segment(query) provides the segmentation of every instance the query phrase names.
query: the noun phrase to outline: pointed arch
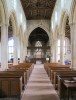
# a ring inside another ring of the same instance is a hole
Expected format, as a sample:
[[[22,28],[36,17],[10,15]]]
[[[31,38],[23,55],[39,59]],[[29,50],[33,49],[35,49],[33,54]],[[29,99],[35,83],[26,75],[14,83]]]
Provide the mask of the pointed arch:
[[[9,20],[11,20],[13,28],[14,34],[15,32],[17,36],[18,32],[18,24],[16,15],[15,11],[11,11],[11,13],[9,15]]]
[[[22,38],[23,37],[23,33],[22,26],[20,24],[19,31],[19,38]]]
[[[1,0],[0,1],[0,25],[4,24],[5,22],[5,14],[2,2],[1,1]]]
[[[29,36],[33,30],[34,30],[39,27],[46,31],[46,32],[48,35],[49,36],[50,36],[49,32],[50,33],[49,31],[45,26],[41,25],[35,25],[35,26],[31,28],[28,32],[28,38]]]
[[[73,23],[74,21],[74,16],[76,13],[75,10],[76,12],[75,8],[76,10],[76,0],[72,0],[71,6],[70,9],[70,23]],[[75,19],[76,21],[76,18]],[[74,13],[75,13],[75,14],[74,14]]]
[[[60,31],[61,36],[64,32],[65,34],[65,30],[67,18],[69,19],[69,16],[67,12],[65,10],[62,14],[60,24],[59,28],[60,30]]]
[[[3,24],[7,24],[8,26],[8,9],[7,4],[7,0],[0,0],[0,2],[2,2],[3,8],[2,13],[3,13],[5,14],[1,17],[5,19],[3,21]],[[2,3],[0,3],[0,4],[1,4]],[[4,17],[5,17],[6,18],[4,18]]]
[[[67,11],[63,11],[61,17],[60,24],[59,29],[60,27],[60,34],[62,30],[62,28],[65,28],[67,17],[69,17],[68,12]]]

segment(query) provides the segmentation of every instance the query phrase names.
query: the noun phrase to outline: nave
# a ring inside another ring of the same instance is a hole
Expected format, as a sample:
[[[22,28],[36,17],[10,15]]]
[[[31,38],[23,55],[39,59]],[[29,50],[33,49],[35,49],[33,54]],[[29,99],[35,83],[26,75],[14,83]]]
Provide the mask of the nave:
[[[51,82],[50,83],[50,79],[49,79],[47,74],[44,68],[44,65],[41,64],[37,64],[35,65],[30,77],[25,90],[21,100],[60,100],[55,90],[54,89],[54,88]]]

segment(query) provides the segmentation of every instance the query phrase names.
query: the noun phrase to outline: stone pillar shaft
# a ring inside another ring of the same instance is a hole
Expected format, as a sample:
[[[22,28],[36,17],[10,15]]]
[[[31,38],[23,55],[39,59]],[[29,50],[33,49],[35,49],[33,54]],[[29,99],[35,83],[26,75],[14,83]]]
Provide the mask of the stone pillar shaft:
[[[8,67],[8,25],[2,25],[1,28],[1,69],[7,69]]]
[[[23,43],[21,38],[20,43],[20,63],[23,63],[24,59],[23,58]]]
[[[57,44],[56,46],[56,42],[55,40],[53,47],[53,62],[56,62],[56,51],[57,47],[56,49]]]
[[[14,34],[14,60],[13,64],[16,65],[18,64],[18,39],[16,34]]]
[[[76,69],[76,24],[72,24],[70,25],[71,27],[71,67]]]
[[[60,38],[60,63],[63,64],[64,64],[64,38],[63,34]]]

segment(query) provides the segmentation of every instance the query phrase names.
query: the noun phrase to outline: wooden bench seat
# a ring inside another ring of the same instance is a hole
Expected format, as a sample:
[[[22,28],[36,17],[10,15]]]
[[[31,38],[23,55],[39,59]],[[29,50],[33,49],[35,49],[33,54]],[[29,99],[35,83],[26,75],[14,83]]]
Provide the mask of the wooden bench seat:
[[[54,77],[53,81],[54,79],[54,86],[56,90],[56,86],[58,83],[58,77],[57,77],[60,73],[64,74],[72,72],[76,72],[75,70],[55,70],[54,73],[53,79]]]
[[[18,65],[14,65],[9,68],[10,69],[29,69],[27,70],[28,74],[27,76],[28,76],[27,80],[28,79],[33,69],[34,65],[35,64],[29,63],[27,64],[21,63]]]
[[[18,74],[22,76],[22,80],[24,88],[25,88],[25,86],[27,83],[27,78],[28,72],[27,74],[27,69],[6,69],[8,70],[4,72],[6,73],[9,74],[7,73],[14,74],[18,75]],[[29,77],[29,76],[28,75],[28,77]]]
[[[23,92],[22,91],[22,77],[20,76],[14,76],[10,75],[12,76],[0,76],[0,98],[10,97],[14,97],[21,98]]]
[[[45,63],[44,66],[47,73],[50,78],[51,72],[51,70],[54,69],[59,69],[60,68],[64,70],[65,69],[69,69],[70,67],[70,65],[63,65],[56,63]]]
[[[72,69],[68,68],[58,68],[56,69],[51,69],[50,76],[50,80],[51,78],[52,83],[54,83],[54,72],[63,72],[70,71],[74,71]]]
[[[76,73],[72,72],[74,73],[65,73],[62,75],[58,75],[58,93],[61,99],[64,95],[64,91],[65,93],[64,89],[63,80],[68,79],[72,79],[72,77],[76,77]]]
[[[67,71],[72,70],[74,70],[67,67],[56,67],[55,68],[51,68],[50,67],[49,76],[51,79],[54,73],[54,71],[59,70],[69,70]]]
[[[22,72],[26,71],[26,78],[27,80],[25,81],[29,80],[30,75],[32,71],[31,72],[29,68],[25,68],[19,67],[21,68],[17,67],[14,67],[10,69],[6,69],[9,71],[24,71]],[[27,83],[27,82],[26,81],[26,83]]]
[[[19,99],[22,95],[22,93],[24,89],[28,79],[31,73],[34,66],[32,63],[28,64],[21,63],[18,65],[11,65],[10,67],[10,64],[8,69],[4,71],[0,71],[0,98],[7,97],[19,97]]]

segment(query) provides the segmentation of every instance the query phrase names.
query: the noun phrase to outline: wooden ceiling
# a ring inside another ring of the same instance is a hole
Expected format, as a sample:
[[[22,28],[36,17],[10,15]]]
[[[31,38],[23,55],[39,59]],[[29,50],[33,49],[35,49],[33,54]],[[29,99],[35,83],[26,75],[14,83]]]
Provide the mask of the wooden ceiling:
[[[22,5],[27,19],[29,20],[38,19],[51,19],[51,14],[52,16],[53,11],[56,1],[57,0],[21,0]]]

